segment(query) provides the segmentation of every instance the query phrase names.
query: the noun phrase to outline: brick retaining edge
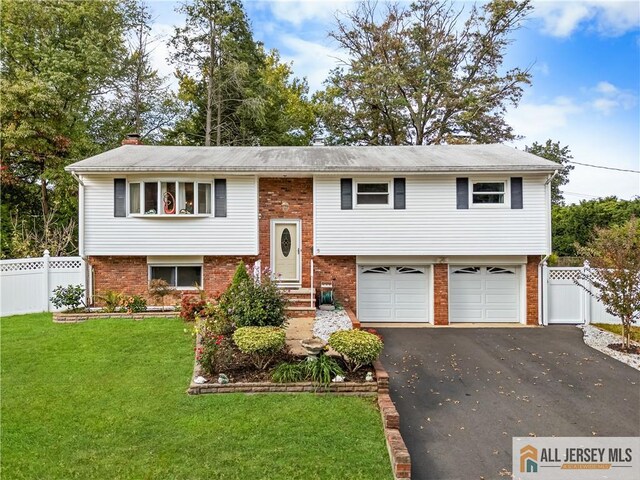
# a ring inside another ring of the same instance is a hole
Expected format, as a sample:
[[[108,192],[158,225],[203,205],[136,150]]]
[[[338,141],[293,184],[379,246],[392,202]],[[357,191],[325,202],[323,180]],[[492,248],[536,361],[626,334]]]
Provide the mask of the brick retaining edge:
[[[410,456],[400,432],[400,419],[399,414],[389,394],[389,376],[379,360],[373,363],[375,369],[379,387],[378,394],[378,404],[382,419],[386,443],[395,480],[406,480],[411,478],[411,461]]]
[[[53,323],[79,323],[94,319],[128,319],[141,320],[147,318],[175,318],[179,316],[179,312],[173,311],[169,312],[169,311],[162,312],[157,312],[123,313],[86,312],[82,313],[67,313],[57,312],[53,313]]]

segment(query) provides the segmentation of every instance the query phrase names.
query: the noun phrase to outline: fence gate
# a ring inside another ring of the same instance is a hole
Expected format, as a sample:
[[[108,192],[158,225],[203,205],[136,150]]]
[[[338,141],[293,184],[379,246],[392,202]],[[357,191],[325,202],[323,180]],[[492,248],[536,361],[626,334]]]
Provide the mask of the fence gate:
[[[584,267],[549,267],[543,265],[542,275],[543,297],[543,311],[545,324],[574,324],[597,323],[620,323],[619,319],[606,312],[605,308],[594,296],[589,294],[585,289],[575,283],[584,271]]]
[[[85,286],[85,263],[81,257],[50,257],[48,251],[45,250],[43,257],[6,260],[0,261],[0,316],[42,312],[55,310],[49,299],[52,295],[53,290],[59,285],[66,286],[70,284]]]

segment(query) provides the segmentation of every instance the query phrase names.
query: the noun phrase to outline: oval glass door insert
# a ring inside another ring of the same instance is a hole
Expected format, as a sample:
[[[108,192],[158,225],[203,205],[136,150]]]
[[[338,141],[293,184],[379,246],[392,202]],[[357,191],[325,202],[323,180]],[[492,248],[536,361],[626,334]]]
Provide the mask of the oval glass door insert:
[[[290,253],[291,249],[291,236],[290,232],[288,228],[286,228],[282,231],[281,238],[281,247],[282,253],[284,257],[288,257]]]

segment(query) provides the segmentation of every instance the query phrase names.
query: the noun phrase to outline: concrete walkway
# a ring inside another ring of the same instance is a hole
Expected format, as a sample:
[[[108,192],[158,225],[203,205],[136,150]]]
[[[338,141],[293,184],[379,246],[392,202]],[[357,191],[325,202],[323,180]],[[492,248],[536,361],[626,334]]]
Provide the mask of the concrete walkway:
[[[301,340],[313,337],[313,325],[316,317],[312,318],[294,318],[289,320],[286,331],[286,342],[292,354],[303,356],[307,354],[299,342]]]

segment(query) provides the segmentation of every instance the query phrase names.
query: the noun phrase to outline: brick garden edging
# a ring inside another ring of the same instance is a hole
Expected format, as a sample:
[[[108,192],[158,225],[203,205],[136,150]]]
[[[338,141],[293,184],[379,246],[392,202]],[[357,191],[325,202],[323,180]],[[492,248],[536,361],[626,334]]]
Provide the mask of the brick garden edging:
[[[395,480],[401,479],[406,480],[411,478],[411,461],[410,456],[400,432],[400,419],[399,414],[389,394],[389,379],[388,374],[379,360],[373,364],[378,382],[378,404],[382,419],[386,443]]]
[[[78,323],[93,319],[128,319],[141,320],[147,318],[174,318],[178,316],[180,312],[170,311],[163,312],[159,311],[157,312],[123,313],[86,312],[80,313],[67,313],[57,312],[53,313],[53,322],[58,323]]]

